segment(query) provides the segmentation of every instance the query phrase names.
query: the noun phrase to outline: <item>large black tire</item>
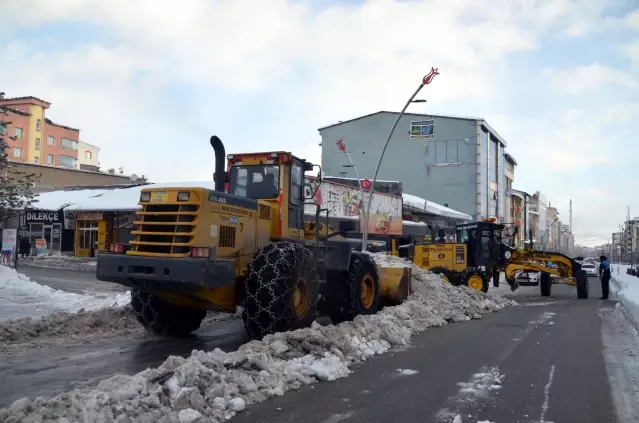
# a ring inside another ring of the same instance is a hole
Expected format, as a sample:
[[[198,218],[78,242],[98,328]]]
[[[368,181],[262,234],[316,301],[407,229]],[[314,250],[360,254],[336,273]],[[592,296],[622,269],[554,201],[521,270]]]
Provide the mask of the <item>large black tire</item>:
[[[462,284],[462,280],[457,273],[447,268],[443,267],[435,267],[431,269],[432,273],[444,276],[446,280],[454,286],[458,286]]]
[[[256,252],[252,260],[248,265],[244,286],[245,299],[243,304],[244,308],[242,315],[246,331],[252,339],[260,339],[266,335],[284,331],[293,330],[309,326],[317,316],[318,290],[318,276],[312,252],[300,244],[282,241],[270,244]]]
[[[500,277],[500,270],[496,268],[494,268],[492,273],[492,277],[493,287],[499,287]]]
[[[551,290],[552,284],[550,276],[550,274],[546,272],[541,272],[539,279],[540,288],[541,296],[547,297],[551,295]]]
[[[359,315],[371,315],[378,312],[380,300],[380,282],[376,264],[370,255],[352,251],[349,272],[331,273],[328,281],[329,285],[327,302],[329,315],[334,324],[352,320]]]
[[[482,271],[469,271],[466,275],[462,282],[463,285],[472,289],[477,289],[469,284],[471,277],[475,276],[479,276],[482,282],[480,290],[485,293],[489,291],[489,280],[486,273]]]
[[[580,299],[588,299],[589,295],[589,280],[586,271],[582,269],[577,272],[576,278],[577,298]]]
[[[137,289],[131,289],[131,305],[138,321],[148,330],[158,334],[180,337],[186,336],[200,327],[202,321],[206,315],[206,311],[204,310],[181,307],[172,304],[150,293],[141,291]]]

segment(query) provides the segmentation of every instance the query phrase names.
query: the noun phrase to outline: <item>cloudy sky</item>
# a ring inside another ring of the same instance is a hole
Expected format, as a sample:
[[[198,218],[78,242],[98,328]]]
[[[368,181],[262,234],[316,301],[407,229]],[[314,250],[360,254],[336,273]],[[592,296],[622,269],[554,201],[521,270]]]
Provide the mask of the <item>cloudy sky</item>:
[[[411,106],[414,112],[482,116],[509,142],[509,151],[518,161],[515,187],[532,192],[541,190],[567,221],[569,197],[573,199],[576,242],[593,245],[606,240],[624,218],[627,205],[639,217],[639,3],[634,0],[184,0],[2,0],[0,90],[11,96],[35,95],[53,103],[47,117],[82,130],[82,139],[100,146],[103,167],[124,166],[125,172],[148,175],[153,181],[210,180],[214,161],[208,138],[215,133],[225,141],[228,152],[288,150],[319,163],[318,127],[379,110],[398,110],[431,66],[439,67],[441,75],[423,92],[429,103]]]

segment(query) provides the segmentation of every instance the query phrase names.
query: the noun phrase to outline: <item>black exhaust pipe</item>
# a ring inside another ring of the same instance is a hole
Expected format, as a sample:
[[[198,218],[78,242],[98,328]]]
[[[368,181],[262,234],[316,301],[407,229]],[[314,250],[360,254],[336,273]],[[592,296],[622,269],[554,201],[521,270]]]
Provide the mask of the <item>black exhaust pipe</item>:
[[[214,175],[215,183],[214,187],[215,191],[220,192],[224,192],[225,190],[226,175],[225,170],[225,164],[226,156],[224,144],[218,136],[215,135],[210,138],[210,143],[214,150],[215,156],[215,171]]]

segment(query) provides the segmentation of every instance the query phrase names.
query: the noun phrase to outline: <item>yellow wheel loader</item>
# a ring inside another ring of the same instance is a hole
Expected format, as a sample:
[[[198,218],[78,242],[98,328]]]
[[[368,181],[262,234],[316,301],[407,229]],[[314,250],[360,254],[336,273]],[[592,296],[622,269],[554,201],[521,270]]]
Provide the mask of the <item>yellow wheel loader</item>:
[[[260,338],[267,334],[307,327],[319,314],[331,316],[334,323],[377,312],[381,304],[402,302],[410,291],[410,268],[384,268],[377,266],[369,254],[353,251],[350,242],[328,232],[328,210],[316,207],[315,222],[304,223],[304,173],[314,169],[314,165],[287,152],[274,152],[226,155],[224,145],[216,135],[209,140],[215,152],[215,190],[189,186],[142,190],[130,249],[122,253],[103,253],[98,256],[96,275],[99,280],[114,282],[131,288],[131,306],[142,325],[152,331],[181,337],[199,328],[208,310],[234,313],[240,305],[245,328],[252,338]]]
[[[551,295],[551,274],[561,276],[560,282],[577,287],[577,298],[588,298],[589,287],[587,274],[579,262],[583,258],[579,257],[574,259],[560,253],[513,248],[502,242],[505,226],[491,221],[480,221],[456,226],[456,234],[457,242],[453,243],[441,241],[417,243],[411,246],[413,262],[418,266],[442,275],[445,280],[455,285],[461,285],[487,292],[489,288],[489,281],[493,279],[493,284],[497,286],[500,272],[504,271],[507,281],[514,292],[518,286],[516,276],[519,271],[541,272],[540,281],[541,296]],[[548,265],[555,262],[556,268]],[[516,230],[508,236],[517,234]]]

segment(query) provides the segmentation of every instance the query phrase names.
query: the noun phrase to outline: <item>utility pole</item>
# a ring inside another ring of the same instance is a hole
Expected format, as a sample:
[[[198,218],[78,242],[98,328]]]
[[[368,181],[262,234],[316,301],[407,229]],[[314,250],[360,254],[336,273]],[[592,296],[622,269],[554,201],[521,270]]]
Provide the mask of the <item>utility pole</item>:
[[[569,229],[568,250],[569,256],[572,256],[572,252],[573,248],[572,244],[573,240],[572,216],[572,199],[570,199],[569,206]]]

